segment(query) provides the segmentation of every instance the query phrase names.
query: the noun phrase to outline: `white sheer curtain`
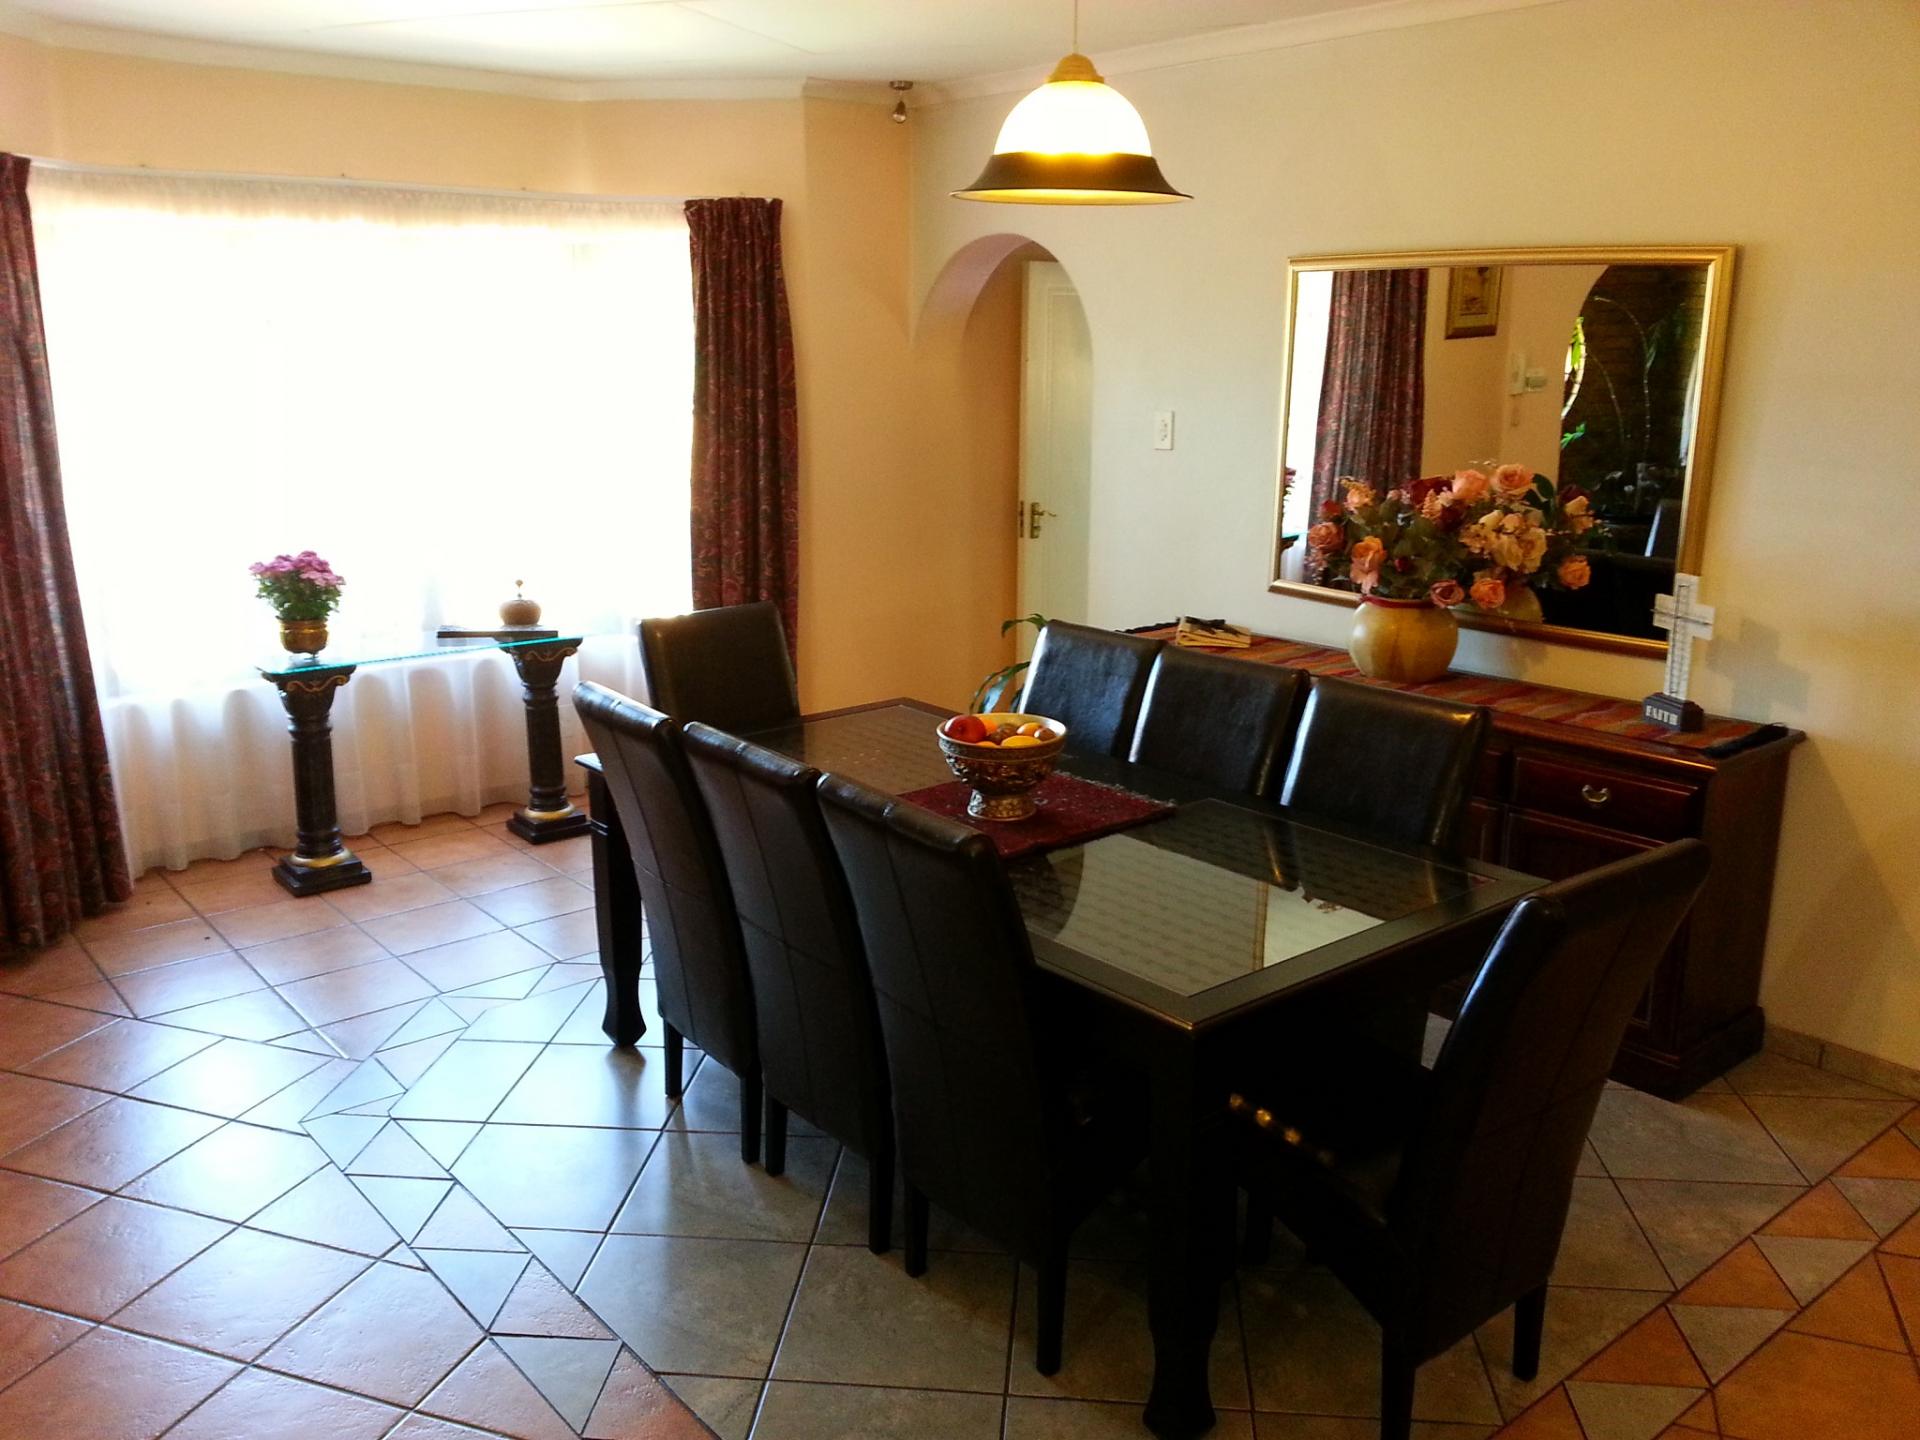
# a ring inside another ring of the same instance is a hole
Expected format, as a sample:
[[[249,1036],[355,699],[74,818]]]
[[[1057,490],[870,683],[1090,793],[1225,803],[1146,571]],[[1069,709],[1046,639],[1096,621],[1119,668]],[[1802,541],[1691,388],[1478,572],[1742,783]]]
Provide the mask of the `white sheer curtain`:
[[[282,551],[316,549],[348,580],[329,654],[396,650],[442,623],[490,624],[518,578],[545,607],[545,623],[594,634],[576,664],[587,675],[630,690],[638,682],[633,620],[690,606],[688,503],[693,337],[686,227],[679,204],[555,200],[321,184],[34,170],[31,189],[70,526],[115,773],[135,869],[290,840],[293,809],[282,711],[250,663],[278,653],[274,620],[253,593],[248,563]],[[524,743],[517,678],[503,655],[363,668],[337,697],[333,719],[342,822],[348,829],[525,795]]]

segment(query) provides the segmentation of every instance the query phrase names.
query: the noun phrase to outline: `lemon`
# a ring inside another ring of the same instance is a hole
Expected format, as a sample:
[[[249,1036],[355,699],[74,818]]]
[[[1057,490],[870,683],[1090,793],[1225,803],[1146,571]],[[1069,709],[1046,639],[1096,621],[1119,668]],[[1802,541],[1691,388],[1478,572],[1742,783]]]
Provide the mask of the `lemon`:
[[[1017,733],[1006,738],[1000,742],[1001,748],[1014,748],[1035,747],[1044,743],[1036,735],[1023,733]]]

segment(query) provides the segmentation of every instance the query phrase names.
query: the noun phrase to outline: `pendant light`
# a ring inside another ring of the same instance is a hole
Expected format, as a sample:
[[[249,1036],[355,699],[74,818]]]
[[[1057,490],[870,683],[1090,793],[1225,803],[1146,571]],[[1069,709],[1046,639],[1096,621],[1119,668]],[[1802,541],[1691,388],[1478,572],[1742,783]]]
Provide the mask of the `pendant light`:
[[[969,188],[953,192],[955,198],[987,202],[1078,205],[1172,204],[1192,197],[1171,187],[1153,157],[1146,127],[1132,104],[1105,83],[1089,58],[1079,53],[1078,0],[1073,1],[1073,52],[1061,60],[1046,82],[1020,101],[1007,116],[985,168]]]

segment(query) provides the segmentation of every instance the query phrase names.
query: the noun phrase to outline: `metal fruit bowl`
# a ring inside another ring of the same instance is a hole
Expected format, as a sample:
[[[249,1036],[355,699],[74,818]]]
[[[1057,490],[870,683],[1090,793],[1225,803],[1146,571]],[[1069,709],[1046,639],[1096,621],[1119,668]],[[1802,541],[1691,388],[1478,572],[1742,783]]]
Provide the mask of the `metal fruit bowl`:
[[[955,740],[936,727],[937,741],[952,773],[973,789],[967,813],[977,819],[1008,821],[1029,818],[1037,809],[1031,793],[1055,768],[1066,737],[1066,726],[1050,717],[1018,713],[997,713],[979,716],[988,725],[1040,723],[1055,732],[1055,738],[1031,746],[1008,747]]]

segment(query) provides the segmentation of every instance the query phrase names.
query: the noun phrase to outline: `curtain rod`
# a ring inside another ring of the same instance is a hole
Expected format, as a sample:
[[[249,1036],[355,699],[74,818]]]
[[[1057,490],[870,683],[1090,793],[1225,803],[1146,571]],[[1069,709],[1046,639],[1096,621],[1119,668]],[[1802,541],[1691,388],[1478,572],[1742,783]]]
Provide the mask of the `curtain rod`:
[[[554,192],[531,190],[437,185],[350,177],[272,175],[243,172],[217,172],[162,168],[143,165],[105,165],[26,155],[33,167],[72,173],[188,180],[204,180],[305,185],[332,188],[357,188],[567,203],[649,204],[680,203],[694,197],[674,195],[606,195],[583,192]]]

